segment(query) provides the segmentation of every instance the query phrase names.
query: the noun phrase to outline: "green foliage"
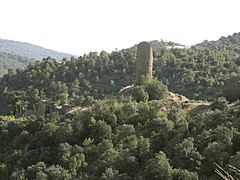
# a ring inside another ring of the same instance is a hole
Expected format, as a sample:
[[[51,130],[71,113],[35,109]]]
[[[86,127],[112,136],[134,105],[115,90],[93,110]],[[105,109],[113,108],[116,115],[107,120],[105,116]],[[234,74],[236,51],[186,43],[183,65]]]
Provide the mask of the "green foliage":
[[[223,166],[228,163],[238,166],[239,154],[240,148],[238,144],[239,134],[239,130],[238,113],[232,113],[237,110],[233,107],[206,111],[195,116],[188,115],[179,107],[172,108],[169,112],[155,112],[154,104],[147,102],[143,103],[131,102],[119,102],[115,99],[106,99],[102,101],[96,101],[88,110],[67,118],[63,115],[60,115],[56,118],[54,114],[39,118],[29,117],[27,121],[20,122],[10,121],[4,121],[0,122],[0,139],[1,143],[0,150],[0,155],[2,166],[2,176],[12,179],[34,179],[39,178],[44,179],[59,179],[63,178],[70,179],[149,179],[196,179],[205,177],[210,178],[214,177],[215,162]]]
[[[28,119],[25,117],[20,117],[16,118],[16,117],[12,115],[8,116],[2,116],[4,115],[0,116],[0,119],[7,121],[25,121]]]
[[[145,84],[145,89],[149,96],[149,100],[159,100],[165,98],[167,95],[168,89],[167,91],[167,86],[163,85],[161,82],[156,79],[152,79]]]
[[[100,179],[101,180],[128,180],[133,179],[126,174],[127,173],[121,174],[119,174],[119,171],[111,168],[106,168],[105,172],[103,173]]]
[[[149,97],[148,93],[145,91],[144,87],[140,86],[135,86],[131,88],[124,92],[123,93],[124,96],[129,96],[133,99],[131,100],[135,100],[137,102],[144,102],[148,101]]]
[[[68,99],[68,89],[65,83],[52,81],[49,86],[46,92],[46,94],[49,98],[50,96],[50,101],[56,102],[58,104],[62,104],[67,103]]]
[[[3,180],[8,178],[8,172],[9,174],[8,169],[6,165],[7,164],[2,163],[1,165],[0,163],[0,179]]]
[[[197,173],[193,172],[190,172],[184,169],[174,169],[174,171],[172,177],[173,180],[184,180],[186,179],[197,180],[199,179]]]
[[[19,72],[26,68],[29,63],[33,63],[37,60],[35,60],[31,58],[23,57],[25,56],[16,55],[16,53],[10,54],[12,53],[0,52],[0,77],[8,73],[13,74],[15,73],[15,71]]]
[[[68,171],[61,167],[57,165],[53,165],[49,167],[46,166],[44,162],[40,162],[35,165],[29,166],[26,171],[26,178],[29,179],[42,179],[63,180],[72,179],[71,173],[70,175],[68,172]]]
[[[193,138],[188,138],[190,139],[184,139],[183,142],[182,142],[178,144],[174,147],[174,157],[172,160],[173,165],[176,167],[183,169],[188,169],[192,171],[196,171],[200,169],[201,165],[201,161],[203,160],[203,156],[199,153],[194,145]]]
[[[118,51],[109,54],[103,51],[99,54],[92,53],[60,63],[50,57],[41,62],[29,66],[23,71],[19,71],[15,74],[11,72],[0,79],[0,116],[0,174],[1,178],[21,180],[28,179],[146,179],[217,179],[214,171],[216,163],[225,169],[227,164],[239,166],[240,153],[239,139],[240,141],[239,102],[229,105],[225,99],[219,98],[214,101],[208,110],[192,115],[185,111],[181,105],[166,106],[164,101],[156,101],[163,98],[167,90],[166,86],[156,79],[143,80],[136,88],[134,100],[115,97],[119,90],[135,81],[134,74],[136,55],[136,48]],[[224,78],[240,71],[236,64],[238,57],[237,51],[224,50],[218,51],[212,41],[213,48],[209,49],[200,45],[187,49],[165,49],[162,43],[154,42],[156,47],[154,51],[155,73],[158,79],[167,84],[170,90],[200,99],[214,99],[222,84]],[[37,112],[39,102],[46,105],[47,112],[40,116],[35,116],[31,112]],[[65,113],[56,108],[73,106],[72,110]],[[232,46],[239,41],[235,35],[228,45]],[[24,117],[25,122],[15,118],[15,116]]]
[[[159,152],[159,153],[155,155],[155,157],[149,160],[146,165],[143,173],[143,177],[146,179],[160,180],[164,180],[171,179],[171,178],[173,171],[173,170],[169,163],[169,160],[163,152]]]
[[[92,101],[91,97],[94,99],[100,99],[117,94],[119,90],[128,85],[135,83],[136,46],[129,49],[125,49],[121,51],[115,51],[109,54],[103,51],[99,56],[97,53],[92,53],[76,58],[72,57],[70,61],[64,61],[60,62],[49,57],[42,62],[29,65],[27,69],[23,71],[19,71],[15,74],[10,72],[1,79],[0,96],[0,103],[1,107],[0,114],[8,115],[16,113],[21,109],[15,107],[17,102],[29,102],[29,106],[27,106],[27,110],[33,110],[40,98],[49,99],[52,103],[61,104],[68,103],[72,105],[91,105]],[[166,95],[167,85],[169,90],[186,96],[191,99],[213,100],[220,94],[224,79],[231,77],[240,73],[240,69],[237,64],[240,53],[236,50],[239,46],[239,34],[234,34],[233,36],[227,37],[224,41],[222,37],[219,41],[217,41],[199,44],[188,49],[178,49],[174,48],[170,49],[165,48],[166,43],[154,41],[154,64],[153,68],[156,79],[141,79],[136,83],[144,86],[144,90],[138,87],[135,94],[137,101],[142,101],[160,99]]]
[[[225,98],[221,97],[217,98],[211,105],[213,110],[220,109],[218,110],[223,110],[228,107],[228,102]]]
[[[158,100],[162,99],[166,97],[168,93],[167,86],[162,84],[158,79],[152,79],[148,77],[139,77],[135,83],[135,85],[133,86],[122,90],[121,94],[122,94],[125,96],[131,96],[132,100],[136,100],[138,102],[145,102],[149,100]]]
[[[25,176],[25,170],[21,169],[22,170],[16,170],[11,174],[10,179],[11,180],[25,180],[26,179]]]

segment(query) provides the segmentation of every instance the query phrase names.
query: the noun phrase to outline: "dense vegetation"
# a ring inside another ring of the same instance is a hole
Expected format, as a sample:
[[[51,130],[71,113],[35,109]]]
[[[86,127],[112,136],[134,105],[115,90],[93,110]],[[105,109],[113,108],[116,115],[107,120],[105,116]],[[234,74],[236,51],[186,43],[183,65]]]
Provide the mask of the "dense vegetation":
[[[144,79],[140,82],[135,82],[136,47],[110,53],[103,51],[99,54],[93,52],[78,58],[65,59],[61,62],[49,57],[30,65],[26,69],[8,73],[0,79],[0,117],[3,121],[0,121],[0,179],[120,179],[219,179],[214,172],[215,162],[227,170],[227,163],[240,168],[240,147],[238,142],[240,138],[239,109],[240,101],[230,106],[224,98],[219,98],[224,79],[239,74],[240,60],[238,50],[240,33],[225,38],[224,44],[221,40],[214,42],[205,42],[187,49],[166,49],[164,42],[151,42],[154,49],[154,74],[156,79]],[[158,79],[167,85],[169,90],[182,94],[190,98],[214,101],[208,110],[193,115],[188,113],[180,103],[174,103],[169,107],[164,107],[159,100],[166,96],[167,88]],[[60,111],[49,111],[43,116],[28,115],[30,110],[35,111],[40,100],[52,106],[68,105],[79,109],[71,113],[64,113]],[[126,93],[117,93],[124,87],[133,84]]]
[[[212,179],[218,179],[214,173],[215,166],[214,161],[225,168],[227,163],[229,163],[240,168],[240,147],[238,142],[240,137],[239,114],[233,107],[229,108],[225,101],[217,101],[211,110],[194,116],[190,116],[179,107],[174,107],[168,112],[161,111],[149,102],[144,102],[138,103],[131,101],[123,103],[111,98],[107,100],[95,102],[93,106],[82,111],[73,117],[60,116],[58,113],[52,113],[45,117],[34,118],[29,116],[27,121],[20,122],[2,121],[0,126],[1,130],[0,138],[1,142],[0,150],[1,154],[0,177],[4,179],[27,179],[137,179],[196,179],[201,178]]]
[[[55,51],[38,46],[28,43],[27,43],[16,41],[1,39],[0,37],[0,52],[5,52],[11,54],[13,54],[25,57],[32,58],[40,60],[43,58],[50,56],[54,58],[60,59],[60,60],[64,58],[69,58],[72,56],[71,54],[63,53]]]
[[[8,115],[12,112],[15,112],[15,103],[19,101],[30,102],[30,109],[35,102],[44,97],[58,104],[62,104],[67,103],[73,105],[78,105],[86,99],[92,97],[95,99],[101,99],[107,96],[116,94],[123,87],[134,83],[135,77],[136,47],[133,48],[115,51],[110,54],[104,51],[99,54],[92,52],[87,55],[81,56],[77,58],[72,57],[69,62],[66,58],[62,63],[51,58],[46,58],[42,62],[31,65],[25,70],[18,70],[18,74],[8,74],[1,79],[0,96],[1,113]],[[240,56],[234,51],[213,49],[219,46],[222,41],[212,42],[212,50],[205,47],[194,46],[188,49],[170,49],[164,48],[164,42],[152,42],[154,49],[154,75],[165,84],[167,85],[169,90],[186,96],[191,99],[214,100],[221,92],[221,88],[223,84],[223,80],[232,76],[238,75],[240,71]],[[240,42],[236,35],[230,37],[235,37],[238,44],[232,44],[230,40],[227,47],[237,48]]]
[[[228,51],[228,52],[240,55],[240,33],[234,33],[233,35],[226,37],[222,37],[217,41],[205,41],[202,43],[196,45],[196,47],[205,47],[211,50]]]
[[[25,69],[29,63],[31,63],[35,62],[35,60],[31,58],[23,57],[24,56],[15,55],[3,52],[0,52],[0,77],[4,76],[3,75],[8,73],[8,71],[13,71],[17,69]]]

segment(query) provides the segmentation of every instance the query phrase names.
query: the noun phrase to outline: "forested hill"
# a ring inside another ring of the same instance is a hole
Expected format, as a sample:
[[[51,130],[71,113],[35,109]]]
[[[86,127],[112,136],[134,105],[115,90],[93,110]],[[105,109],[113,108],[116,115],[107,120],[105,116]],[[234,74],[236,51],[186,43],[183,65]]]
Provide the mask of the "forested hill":
[[[235,33],[226,37],[223,36],[216,41],[207,41],[207,40],[199,44],[195,45],[195,47],[202,47],[209,48],[211,50],[227,51],[232,53],[236,53],[236,54],[240,55],[240,31],[239,33]]]
[[[31,65],[26,69],[22,71],[18,71],[17,74],[9,74],[4,76],[1,80],[0,95],[1,111],[5,112],[6,107],[9,113],[14,112],[15,104],[18,100],[34,102],[35,93],[59,103],[64,103],[77,104],[87,98],[91,97],[95,99],[101,99],[107,96],[116,94],[123,87],[134,83],[135,79],[136,47],[110,53],[103,51],[99,54],[93,53],[75,58],[71,58],[71,60],[66,60],[61,63],[51,58],[47,58],[43,62],[39,62]],[[228,50],[212,50],[206,47],[200,47],[196,46],[188,49],[180,49],[174,48],[170,49],[164,48],[155,48],[154,53],[154,76],[167,85],[169,90],[176,93],[184,95],[190,99],[213,100],[221,94],[221,89],[224,79],[240,74],[240,59],[239,55]]]
[[[228,164],[240,169],[240,125],[239,121],[240,107],[240,100],[230,104],[221,96],[221,88],[224,79],[240,74],[240,58],[238,54],[229,49],[210,48],[206,45],[198,45],[187,49],[167,48],[155,41],[154,52],[154,79],[145,78],[135,81],[136,47],[110,53],[103,51],[99,54],[92,53],[68,60],[59,61],[50,57],[29,65],[23,70],[11,71],[0,79],[0,179],[16,180],[21,179],[64,179],[69,180],[76,179],[107,180],[111,179],[122,180],[140,179],[145,180],[168,180],[172,179],[189,180],[207,179],[211,180],[220,179],[216,172],[216,162],[220,167],[218,173],[229,178],[228,171],[234,178],[239,179],[239,171],[235,168],[233,172]],[[169,90],[184,95],[189,98],[169,92],[166,87],[159,80],[168,86]],[[190,100],[194,99],[211,100],[211,102]],[[212,43],[221,44],[221,40]],[[199,109],[189,108],[191,106]]]
[[[42,59],[47,57],[50,56],[53,58],[59,59],[60,60],[64,58],[69,58],[74,55],[55,51],[48,49],[35,45],[28,43],[10,40],[2,39],[0,37],[0,52],[4,52],[21,56],[30,58],[34,58],[38,60],[42,60]]]

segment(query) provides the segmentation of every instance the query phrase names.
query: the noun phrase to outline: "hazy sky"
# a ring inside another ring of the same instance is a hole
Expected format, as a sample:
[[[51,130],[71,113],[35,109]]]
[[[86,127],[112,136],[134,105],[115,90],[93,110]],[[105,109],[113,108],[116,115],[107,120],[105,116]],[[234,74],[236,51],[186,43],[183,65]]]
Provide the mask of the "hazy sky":
[[[182,44],[189,45],[202,42],[204,40],[216,40],[221,36],[231,35],[235,32],[240,32],[240,1],[238,0],[0,0],[0,38],[27,42],[31,43],[59,51],[80,55],[93,51],[98,51],[105,50],[110,52],[116,48],[118,49],[127,48],[142,41],[157,40],[164,40],[177,42]]]

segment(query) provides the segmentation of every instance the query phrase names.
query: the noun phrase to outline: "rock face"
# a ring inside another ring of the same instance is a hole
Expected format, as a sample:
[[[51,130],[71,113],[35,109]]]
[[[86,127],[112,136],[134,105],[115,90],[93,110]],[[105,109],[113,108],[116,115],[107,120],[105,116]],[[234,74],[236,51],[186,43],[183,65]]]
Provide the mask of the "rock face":
[[[223,95],[228,101],[232,102],[238,99],[240,99],[240,76],[236,76],[236,77],[229,78],[224,81],[224,85],[222,91]]]
[[[136,74],[137,78],[141,77],[142,76],[152,78],[153,59],[153,52],[151,46],[146,42],[141,42],[137,47],[137,59],[136,70]]]

